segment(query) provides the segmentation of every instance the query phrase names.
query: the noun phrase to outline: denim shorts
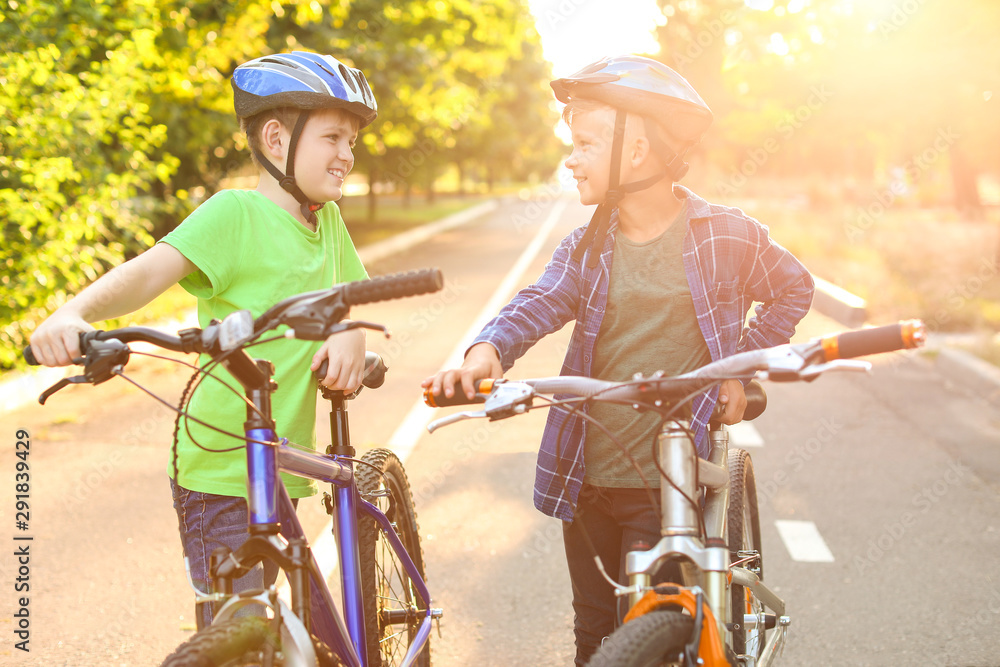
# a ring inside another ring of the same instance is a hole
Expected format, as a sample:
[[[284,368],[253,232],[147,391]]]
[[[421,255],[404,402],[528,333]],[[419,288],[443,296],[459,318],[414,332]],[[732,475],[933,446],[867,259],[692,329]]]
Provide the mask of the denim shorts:
[[[248,507],[245,498],[218,495],[191,491],[177,485],[174,480],[170,479],[174,507],[177,513],[184,554],[188,558],[193,582],[200,591],[209,592],[211,588],[208,573],[209,560],[213,550],[224,545],[235,551],[248,539]],[[233,593],[253,589],[261,589],[273,584],[277,579],[278,567],[269,560],[256,566],[247,574],[233,582]],[[196,607],[196,618],[199,629],[212,622],[213,610],[210,605],[204,604]],[[252,605],[237,612],[238,616],[264,613],[258,605]]]

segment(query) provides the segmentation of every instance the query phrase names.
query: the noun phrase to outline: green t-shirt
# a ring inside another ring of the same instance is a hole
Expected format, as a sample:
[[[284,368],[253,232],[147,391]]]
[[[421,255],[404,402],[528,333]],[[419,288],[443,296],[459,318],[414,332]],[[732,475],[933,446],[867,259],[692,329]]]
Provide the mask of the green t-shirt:
[[[614,238],[615,243],[606,308],[594,350],[593,377],[614,381],[630,380],[637,371],[649,375],[658,370],[674,375],[693,370],[711,361],[711,356],[699,327],[682,260],[683,241],[686,230],[686,216],[683,208],[680,215],[664,233],[654,239],[640,243],[632,242],[618,230]],[[611,431],[639,465],[651,486],[658,487],[660,476],[653,461],[653,439],[658,431],[659,415],[653,412],[638,412],[629,406],[594,402],[588,413]],[[598,487],[635,488],[643,486],[642,479],[620,447],[594,425],[588,425],[584,447],[585,481]]]
[[[317,231],[311,231],[266,197],[253,190],[223,190],[211,197],[161,241],[174,247],[199,268],[179,283],[198,300],[198,320],[203,329],[213,319],[220,319],[237,310],[249,310],[255,318],[282,299],[304,292],[327,288],[335,284],[363,279],[367,276],[335,203],[329,203],[318,212]],[[316,384],[308,366],[321,343],[281,338],[249,349],[252,356],[273,361],[278,390],[273,396],[272,409],[278,435],[304,447],[315,448]],[[178,484],[191,491],[246,497],[246,454],[241,441],[188,421],[190,436],[182,420],[178,438]],[[190,400],[189,411],[194,416],[227,431],[242,434],[247,411],[241,386],[219,366],[214,373],[238,391],[238,395],[211,378],[204,378]],[[314,482],[283,475],[290,497],[304,497],[316,493]],[[240,448],[229,452],[206,452],[192,442],[192,438],[204,448],[214,450]],[[173,476],[172,461],[167,472]]]

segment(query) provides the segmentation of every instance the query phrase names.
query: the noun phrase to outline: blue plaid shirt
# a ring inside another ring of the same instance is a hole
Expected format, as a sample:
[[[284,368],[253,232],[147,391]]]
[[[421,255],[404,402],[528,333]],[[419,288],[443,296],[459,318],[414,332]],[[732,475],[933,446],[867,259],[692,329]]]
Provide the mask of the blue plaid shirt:
[[[687,228],[683,248],[683,262],[699,326],[714,361],[744,350],[770,347],[788,342],[798,321],[808,312],[815,286],[809,272],[792,254],[770,239],[766,228],[737,208],[710,204],[678,184],[674,194],[687,199]],[[575,319],[576,323],[561,374],[590,376],[595,344],[605,310],[613,255],[613,233],[619,221],[615,210],[596,268],[588,269],[585,261],[571,262],[571,255],[583,236],[582,226],[562,240],[538,281],[520,291],[481,332],[474,343],[488,342],[497,349],[505,372],[537,341]],[[584,476],[583,446],[587,422],[576,414],[556,408],[550,410],[538,456],[534,492],[534,506],[544,513],[570,522]],[[693,427],[700,456],[707,457],[706,427],[718,395],[717,386],[693,401]],[[761,302],[745,327],[746,315],[752,302]]]

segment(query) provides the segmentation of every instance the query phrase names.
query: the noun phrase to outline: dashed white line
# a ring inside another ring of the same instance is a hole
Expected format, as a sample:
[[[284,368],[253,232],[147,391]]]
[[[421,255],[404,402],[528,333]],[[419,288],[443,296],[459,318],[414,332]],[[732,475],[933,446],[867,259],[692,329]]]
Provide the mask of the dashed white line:
[[[801,562],[834,562],[834,557],[821,535],[815,523],[808,521],[786,520],[776,520],[775,524],[780,536],[793,560]]]
[[[764,441],[760,434],[750,422],[740,422],[727,427],[729,432],[731,444],[742,448],[751,447],[763,447]]]

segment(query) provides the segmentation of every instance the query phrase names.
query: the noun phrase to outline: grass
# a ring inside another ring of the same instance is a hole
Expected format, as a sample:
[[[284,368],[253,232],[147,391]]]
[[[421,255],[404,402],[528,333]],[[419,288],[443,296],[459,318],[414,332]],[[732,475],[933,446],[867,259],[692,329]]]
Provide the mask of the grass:
[[[447,194],[436,196],[434,202],[428,203],[424,195],[414,195],[408,204],[401,196],[382,195],[378,198],[375,221],[368,221],[368,196],[343,197],[338,203],[350,234],[356,246],[360,248],[427,223],[435,221],[489,199],[490,195],[478,194],[462,195]]]

